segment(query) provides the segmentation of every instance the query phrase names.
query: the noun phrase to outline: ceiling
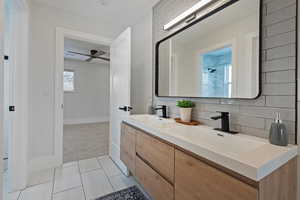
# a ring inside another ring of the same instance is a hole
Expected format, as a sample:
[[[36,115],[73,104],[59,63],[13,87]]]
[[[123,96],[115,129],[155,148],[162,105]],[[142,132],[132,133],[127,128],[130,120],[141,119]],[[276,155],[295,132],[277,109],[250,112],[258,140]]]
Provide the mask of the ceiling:
[[[79,61],[84,61],[90,57],[86,56],[71,53],[68,51],[72,51],[85,54],[90,54],[90,50],[101,50],[106,52],[108,53],[104,55],[101,57],[105,57],[109,58],[109,47],[107,46],[89,43],[87,42],[70,39],[65,39],[65,43],[64,54],[65,59],[69,59]],[[94,63],[109,64],[109,62],[101,60],[102,59],[94,59],[89,63]]]
[[[81,16],[94,18],[98,20],[100,25],[103,23],[107,24],[108,23],[118,27],[119,31],[129,26],[136,24],[141,18],[146,16],[150,12],[152,8],[159,0],[32,0],[33,3],[39,3],[59,9]]]

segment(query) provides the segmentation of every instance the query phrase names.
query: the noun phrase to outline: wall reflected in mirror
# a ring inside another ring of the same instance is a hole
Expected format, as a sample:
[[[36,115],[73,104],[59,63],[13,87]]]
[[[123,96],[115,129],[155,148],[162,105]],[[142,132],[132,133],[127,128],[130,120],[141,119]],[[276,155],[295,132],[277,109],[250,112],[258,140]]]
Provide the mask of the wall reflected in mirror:
[[[260,0],[240,0],[235,3],[188,28],[177,34],[159,43],[158,50],[158,81],[156,92],[158,96],[181,97],[202,97],[225,98],[255,98],[259,93],[259,64],[260,22],[259,18],[260,14]]]

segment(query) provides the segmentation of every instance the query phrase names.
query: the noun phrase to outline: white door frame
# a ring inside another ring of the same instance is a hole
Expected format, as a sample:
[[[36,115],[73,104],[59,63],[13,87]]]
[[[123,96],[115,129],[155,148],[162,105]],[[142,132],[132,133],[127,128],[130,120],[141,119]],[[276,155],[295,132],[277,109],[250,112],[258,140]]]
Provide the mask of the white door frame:
[[[90,34],[59,27],[56,27],[56,57],[55,80],[55,129],[54,150],[54,161],[56,166],[62,165],[63,161],[63,105],[64,99],[63,82],[64,60],[64,39],[66,38],[78,40],[98,44],[110,46],[113,40],[112,39],[96,35]]]
[[[3,46],[4,40],[4,0],[0,0],[0,58],[3,58],[4,54],[4,44]],[[3,105],[4,103],[4,64],[3,59],[0,59],[0,105]],[[3,147],[4,129],[4,107],[2,106],[0,106],[0,147]],[[3,148],[0,148],[0,181],[1,179],[0,186],[0,197],[3,197],[3,172],[2,174],[3,168]]]
[[[9,138],[8,152],[9,156],[8,163],[8,172],[10,191],[25,189],[27,183],[28,165],[28,156],[27,158],[28,147],[27,143],[28,139],[28,56],[29,58],[28,49],[28,44],[29,36],[28,32],[29,28],[29,9],[27,0],[10,0],[9,3],[11,4],[9,12],[10,19],[9,32],[10,36],[9,47],[9,67],[13,69],[14,80],[13,85],[14,106],[16,107],[16,111],[12,115],[12,129]]]

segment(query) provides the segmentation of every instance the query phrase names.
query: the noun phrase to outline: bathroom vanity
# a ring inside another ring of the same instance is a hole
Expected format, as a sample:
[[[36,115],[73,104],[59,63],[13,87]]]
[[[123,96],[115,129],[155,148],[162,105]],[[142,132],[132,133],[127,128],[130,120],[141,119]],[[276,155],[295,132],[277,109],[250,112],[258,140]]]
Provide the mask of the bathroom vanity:
[[[297,147],[293,145],[286,147],[280,147],[269,144],[267,140],[241,134],[233,135],[213,130],[213,128],[206,126],[189,126],[178,124],[172,119],[161,119],[156,116],[150,115],[133,115],[123,121],[121,131],[121,159],[132,174],[150,195],[156,200],[236,200],[296,200],[297,160],[296,162],[297,151]]]

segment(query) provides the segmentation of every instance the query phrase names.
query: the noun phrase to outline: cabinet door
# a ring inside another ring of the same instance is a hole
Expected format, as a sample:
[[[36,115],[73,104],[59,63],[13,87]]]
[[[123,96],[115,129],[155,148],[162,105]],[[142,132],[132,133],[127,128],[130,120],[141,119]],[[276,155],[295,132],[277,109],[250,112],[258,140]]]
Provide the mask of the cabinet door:
[[[137,135],[136,152],[137,150],[138,155],[148,162],[151,166],[165,178],[171,182],[172,184],[174,181],[174,151],[175,151],[174,147],[167,144],[159,140],[140,131],[139,131]]]
[[[151,168],[137,156],[136,159],[136,177],[138,181],[151,196],[154,200],[173,200],[174,198],[174,190],[173,186],[169,183],[167,181]]]
[[[121,146],[120,157],[121,159],[127,167],[132,174],[135,175],[135,155],[136,153],[135,149],[136,139],[136,134],[135,129],[123,123],[121,129],[121,141],[120,148]]]
[[[258,190],[239,180],[220,171],[219,170],[208,165],[195,158],[190,156],[183,152],[176,150],[175,153],[175,200],[258,200]]]

